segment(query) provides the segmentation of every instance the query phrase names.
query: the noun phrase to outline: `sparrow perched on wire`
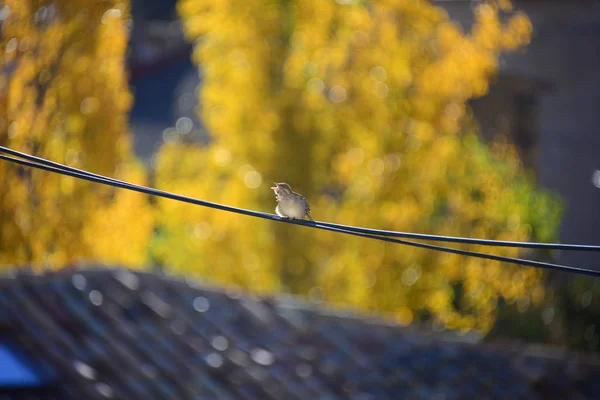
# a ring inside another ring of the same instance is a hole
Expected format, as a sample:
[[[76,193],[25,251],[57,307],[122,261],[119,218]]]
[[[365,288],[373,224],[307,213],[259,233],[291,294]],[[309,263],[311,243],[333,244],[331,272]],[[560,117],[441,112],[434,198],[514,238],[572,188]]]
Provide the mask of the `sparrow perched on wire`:
[[[305,217],[314,222],[310,214],[310,208],[305,198],[300,194],[293,192],[289,184],[285,183],[275,183],[274,181],[275,187],[270,188],[275,192],[278,204],[275,211],[277,215],[283,218],[296,219],[303,219]]]

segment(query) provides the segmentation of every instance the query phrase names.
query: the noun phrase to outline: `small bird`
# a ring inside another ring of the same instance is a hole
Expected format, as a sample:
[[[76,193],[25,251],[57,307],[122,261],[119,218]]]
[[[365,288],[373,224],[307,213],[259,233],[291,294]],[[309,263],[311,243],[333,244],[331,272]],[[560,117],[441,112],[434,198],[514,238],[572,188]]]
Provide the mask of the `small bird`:
[[[305,198],[300,194],[293,192],[289,184],[285,183],[278,183],[274,182],[275,186],[270,188],[275,192],[278,204],[275,211],[277,215],[283,218],[296,219],[302,219],[306,216],[309,220],[314,222],[310,214],[310,208]]]

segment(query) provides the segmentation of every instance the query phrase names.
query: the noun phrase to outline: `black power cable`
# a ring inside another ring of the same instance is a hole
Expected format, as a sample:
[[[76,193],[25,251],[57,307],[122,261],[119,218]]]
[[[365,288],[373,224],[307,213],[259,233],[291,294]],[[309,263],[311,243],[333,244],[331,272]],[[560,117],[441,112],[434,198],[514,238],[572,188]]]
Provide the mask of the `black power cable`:
[[[511,247],[556,250],[581,251],[600,251],[600,245],[588,245],[572,244],[525,242],[492,240],[428,234],[423,234],[406,232],[372,229],[318,221],[314,223],[303,221],[294,220],[289,222],[304,225],[311,225],[325,226],[352,232],[383,236],[396,237],[429,241],[435,241],[482,245],[501,247]],[[141,187],[129,183],[71,167],[39,157],[34,156],[1,146],[0,151],[1,152],[32,161],[36,163],[46,165],[67,171],[99,178],[112,182],[118,182],[124,184]],[[196,199],[198,203],[196,204],[219,209],[263,218],[279,220],[280,219],[272,214],[257,212]],[[146,188],[153,191],[167,193],[156,189]]]
[[[210,202],[125,182],[80,170],[37,157],[18,152],[0,146],[0,152],[6,153],[22,157],[26,160],[0,155],[0,159],[26,166],[90,181],[161,197],[245,215],[306,226],[324,230],[348,234],[350,235],[434,250],[468,256],[505,262],[547,269],[578,273],[595,276],[600,276],[600,271],[563,265],[481,253],[403,240],[367,233],[350,230],[335,226],[337,224],[325,224],[318,222],[311,222],[287,219],[283,219],[275,215],[238,208]],[[358,229],[362,228],[348,227]]]

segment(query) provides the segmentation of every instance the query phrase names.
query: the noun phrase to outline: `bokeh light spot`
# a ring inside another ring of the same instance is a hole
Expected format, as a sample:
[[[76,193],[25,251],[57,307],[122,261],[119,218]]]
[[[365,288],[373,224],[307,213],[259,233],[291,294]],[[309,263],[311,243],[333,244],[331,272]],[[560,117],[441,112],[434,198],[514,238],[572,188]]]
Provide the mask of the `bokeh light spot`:
[[[318,78],[312,78],[307,82],[306,89],[311,93],[322,93],[324,90],[324,84],[322,80]]]
[[[85,288],[87,284],[87,280],[86,279],[83,275],[79,274],[75,274],[72,278],[72,283],[75,288],[81,291],[83,291]]]
[[[375,158],[370,160],[367,164],[367,167],[372,176],[378,176],[382,174],[384,170],[385,166],[384,161],[379,158]]]
[[[375,273],[371,271],[369,271],[366,273],[365,280],[365,286],[368,288],[370,288],[374,286],[377,280],[377,277]]]
[[[106,24],[112,19],[117,19],[121,18],[121,11],[117,9],[108,9],[104,14],[101,19],[102,24]]]
[[[4,21],[10,14],[10,7],[6,6],[5,6],[1,8],[0,9],[0,22]]]
[[[455,103],[452,103],[445,107],[445,113],[447,117],[453,120],[455,120],[459,118],[461,114],[461,110],[459,106]]]
[[[223,364],[223,358],[220,354],[216,353],[211,353],[206,356],[205,360],[207,364],[211,367],[216,368],[220,368]]]
[[[176,130],[178,134],[182,135],[186,135],[190,133],[192,131],[193,127],[193,122],[190,118],[186,117],[182,117],[177,120],[176,125]]]
[[[593,183],[595,187],[600,188],[600,170],[595,170],[592,175],[592,183]]]
[[[101,305],[103,302],[103,297],[102,293],[97,290],[92,290],[89,294],[89,298],[91,303],[97,306]]]
[[[103,396],[107,398],[113,398],[114,396],[114,392],[112,388],[108,385],[105,383],[100,382],[95,385],[96,390]]]
[[[274,358],[273,354],[269,351],[259,348],[257,348],[251,351],[251,358],[257,363],[261,365],[266,366],[270,365],[274,362]]]
[[[75,149],[71,148],[69,149],[68,149],[65,155],[65,164],[71,166],[78,165],[81,159],[81,152]]]
[[[516,303],[518,311],[522,313],[526,312],[529,308],[531,302],[529,296],[527,295],[518,299]]]
[[[251,189],[255,189],[259,187],[260,186],[262,182],[262,178],[261,174],[256,171],[250,171],[245,174],[244,178],[244,182],[247,187]]]
[[[16,38],[11,38],[7,43],[5,48],[5,52],[8,54],[15,51],[16,50],[18,46],[18,42]]]
[[[81,102],[80,107],[80,109],[81,113],[85,115],[89,115],[97,111],[99,107],[99,102],[97,98],[93,97],[87,97]]]
[[[329,94],[329,98],[332,102],[336,103],[340,103],[346,100],[347,96],[347,94],[346,89],[340,86],[334,86],[330,89]]]
[[[216,336],[212,339],[211,344],[213,348],[219,351],[224,351],[228,348],[229,344],[227,339],[223,336],[219,335],[217,336]]]
[[[164,130],[162,135],[163,141],[167,143],[171,143],[177,141],[177,133],[175,129],[171,127]]]
[[[397,154],[388,154],[385,158],[385,168],[392,172],[394,172],[398,170],[401,164],[401,157]]]
[[[421,274],[420,268],[415,266],[416,267],[408,267],[402,274],[402,283],[407,286],[412,286],[420,278]]]
[[[387,77],[387,73],[385,69],[380,66],[376,66],[371,69],[369,75],[370,73],[371,78],[378,81],[384,81]]]
[[[356,165],[360,165],[364,160],[364,150],[361,148],[353,148],[348,151],[348,156],[352,162],[352,163]]]
[[[211,225],[206,222],[201,222],[194,225],[193,233],[194,237],[201,239],[205,239],[209,238],[212,232],[212,228]]]
[[[208,311],[210,307],[210,303],[209,302],[205,297],[199,296],[194,299],[193,304],[194,309],[198,312],[204,312]]]
[[[414,318],[413,313],[408,307],[402,307],[397,310],[396,315],[398,321],[400,325],[405,326],[407,326],[411,324]]]
[[[34,21],[38,23],[45,21],[48,17],[49,14],[48,9],[47,7],[42,6],[35,12],[34,17]],[[0,19],[1,21],[1,17]]]
[[[547,307],[542,313],[542,319],[545,325],[548,325],[552,323],[554,319],[555,313],[554,307]]]
[[[73,365],[76,371],[82,376],[86,378],[91,380],[95,379],[96,376],[96,372],[94,368],[83,362],[79,361],[74,361]]]
[[[388,96],[389,90],[388,86],[385,83],[381,82],[376,82],[373,89],[373,92],[375,96],[382,99]]]
[[[592,299],[593,296],[591,291],[587,290],[589,291],[584,292],[581,297],[581,303],[582,307],[586,307],[590,306]]]

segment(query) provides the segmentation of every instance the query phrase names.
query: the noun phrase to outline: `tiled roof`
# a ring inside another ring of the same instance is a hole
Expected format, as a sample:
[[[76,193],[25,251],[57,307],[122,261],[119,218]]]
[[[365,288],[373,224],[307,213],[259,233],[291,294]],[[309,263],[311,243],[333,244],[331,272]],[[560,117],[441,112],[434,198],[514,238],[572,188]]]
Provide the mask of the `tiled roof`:
[[[21,272],[0,279],[0,342],[8,341],[21,348],[55,376],[62,391],[60,398],[71,399],[471,399],[596,399],[600,398],[600,362],[562,351],[551,355],[535,353],[529,346],[490,346],[444,339],[439,336],[363,318],[339,315],[300,302],[250,296],[235,290],[217,290],[183,279],[121,269],[99,268],[48,272],[39,275]]]

